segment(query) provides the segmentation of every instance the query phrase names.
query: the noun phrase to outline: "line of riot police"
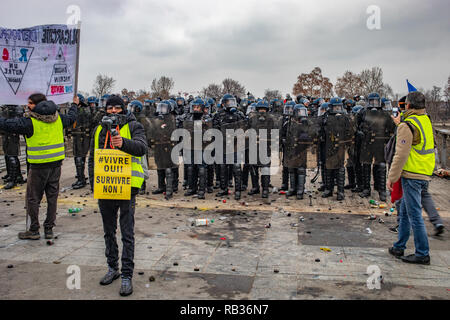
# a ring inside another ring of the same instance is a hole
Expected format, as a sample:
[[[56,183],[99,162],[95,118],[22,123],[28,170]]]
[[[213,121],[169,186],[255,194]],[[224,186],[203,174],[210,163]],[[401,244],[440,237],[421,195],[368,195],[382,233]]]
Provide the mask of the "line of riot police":
[[[208,164],[204,157],[204,152],[210,142],[203,141],[199,144],[190,139],[189,146],[179,153],[186,161],[189,152],[190,160],[200,157],[200,161],[183,163],[183,178],[184,197],[196,196],[200,199],[220,188],[217,197],[227,197],[234,181],[234,198],[239,201],[242,193],[250,187],[248,195],[261,194],[262,198],[268,198],[271,185],[271,153],[281,154],[282,181],[280,189],[288,197],[294,196],[300,200],[304,198],[308,161],[308,150],[316,154],[317,172],[314,182],[320,172],[322,180],[319,190],[324,198],[332,196],[337,185],[337,200],[343,200],[345,188],[358,193],[362,197],[369,197],[371,193],[370,179],[373,174],[374,190],[378,191],[381,202],[386,200],[386,165],[384,159],[384,146],[394,132],[395,126],[391,118],[392,106],[389,100],[372,93],[365,100],[358,96],[349,99],[331,98],[327,103],[324,99],[298,95],[294,102],[288,94],[286,100],[274,99],[269,102],[263,99],[256,99],[250,94],[242,99],[226,93],[218,102],[214,99],[189,96],[187,100],[179,96],[164,100],[129,101],[128,97],[122,96],[129,110],[145,128],[149,148],[145,163],[147,168],[154,162],[157,172],[157,187],[151,194],[162,194],[169,200],[178,189],[180,175],[178,157],[172,160],[173,149],[185,139],[171,140],[173,132],[178,129],[185,129],[192,137],[200,131],[201,136],[210,129],[215,129],[222,133],[223,150],[234,145],[233,151],[223,153],[223,160]],[[86,186],[85,167],[91,134],[106,114],[104,104],[109,95],[99,98],[79,96],[80,100],[77,121],[65,132],[67,140],[73,140],[73,154],[76,170],[76,181],[71,187],[78,189]],[[3,177],[8,189],[23,181],[18,158],[20,150],[18,136],[2,132],[7,175]],[[250,129],[255,130],[256,138],[246,134],[243,153],[237,152],[238,137],[228,132],[246,132]],[[17,106],[2,106],[2,115],[6,117],[23,116]],[[278,151],[273,149],[273,140],[277,140]],[[139,194],[147,192],[145,182]],[[271,136],[275,129],[279,130],[279,136]],[[348,182],[345,186],[345,169],[347,169]],[[251,148],[256,145],[257,154]]]

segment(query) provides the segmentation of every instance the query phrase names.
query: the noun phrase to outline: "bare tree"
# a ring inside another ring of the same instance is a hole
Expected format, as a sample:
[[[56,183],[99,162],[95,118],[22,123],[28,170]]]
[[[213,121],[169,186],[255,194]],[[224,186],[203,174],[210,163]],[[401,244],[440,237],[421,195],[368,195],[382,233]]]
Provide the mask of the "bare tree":
[[[352,98],[356,95],[361,95],[361,91],[362,83],[360,76],[350,71],[346,71],[342,77],[338,78],[335,87],[336,94],[341,97]]]
[[[366,96],[374,92],[380,93],[383,89],[384,84],[383,81],[383,72],[381,68],[379,67],[374,67],[371,69],[366,69],[361,72],[359,76],[360,76],[362,84],[362,93]]]
[[[240,98],[241,97],[245,95],[246,91],[245,87],[242,85],[237,81],[230,78],[227,78],[222,81],[223,89],[223,94],[224,94],[228,93]]]
[[[201,94],[202,97],[206,98],[209,97],[214,98],[218,101],[222,96],[223,90],[222,86],[217,84],[212,83],[207,86],[207,87],[202,89]]]
[[[302,94],[317,97],[328,97],[332,96],[333,92],[333,86],[329,79],[329,78],[323,76],[320,67],[316,67],[308,74],[304,73],[298,76],[297,81],[294,85],[293,90],[294,95]]]
[[[174,87],[174,83],[173,79],[165,76],[163,76],[158,79],[159,80],[153,79],[151,86],[151,94],[152,98],[156,98],[159,97],[163,99],[168,99],[170,95],[170,90]]]
[[[276,99],[282,99],[282,93],[278,90],[266,89],[265,92],[265,99],[270,102],[271,100]]]
[[[92,92],[95,96],[100,97],[101,97],[106,94],[110,94],[115,86],[116,80],[111,77],[109,77],[106,75],[99,74],[96,78]]]
[[[426,110],[432,121],[436,121],[439,120],[442,112],[441,107],[442,102],[441,101],[441,92],[442,88],[435,86],[430,90],[425,91],[426,105]]]

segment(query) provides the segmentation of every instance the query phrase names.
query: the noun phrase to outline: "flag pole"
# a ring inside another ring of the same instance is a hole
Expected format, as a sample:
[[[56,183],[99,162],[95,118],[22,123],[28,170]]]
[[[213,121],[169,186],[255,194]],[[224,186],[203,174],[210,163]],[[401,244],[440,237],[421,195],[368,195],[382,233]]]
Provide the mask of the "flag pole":
[[[80,43],[81,23],[81,21],[78,21],[77,25],[78,33],[77,31],[77,36],[76,63],[75,81],[74,88],[74,94],[75,96],[78,92],[78,81],[79,65],[79,61]]]

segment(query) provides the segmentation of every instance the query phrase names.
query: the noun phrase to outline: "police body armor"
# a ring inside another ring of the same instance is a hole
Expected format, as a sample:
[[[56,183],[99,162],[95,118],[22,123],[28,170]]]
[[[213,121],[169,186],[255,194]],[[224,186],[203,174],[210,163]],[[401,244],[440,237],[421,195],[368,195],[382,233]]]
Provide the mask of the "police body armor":
[[[325,169],[338,169],[344,166],[345,154],[346,149],[352,142],[353,131],[351,126],[349,117],[344,114],[328,114],[324,120],[325,156]]]
[[[270,160],[271,154],[271,149],[272,129],[279,129],[279,119],[275,116],[269,113],[262,113],[254,112],[249,116],[248,123],[249,128],[256,130],[256,141],[252,142],[250,138],[249,143],[250,148],[255,142],[257,145],[256,151],[258,155],[257,160],[257,166],[270,166],[270,162],[268,163],[261,163],[260,154],[267,156]],[[260,148],[264,148],[265,150],[260,151]]]
[[[147,134],[148,144],[151,145],[154,151],[155,162],[158,169],[176,168],[178,165],[173,162],[171,156],[172,150],[177,142],[171,141],[171,137],[174,130],[176,130],[176,120],[175,116],[171,114],[162,115],[148,119],[149,123]]]
[[[318,134],[318,124],[309,119],[305,119],[306,122],[292,116],[287,125],[286,133],[286,137],[283,158],[283,165],[288,168],[297,168],[301,167],[306,168],[307,164],[307,149],[316,141]]]
[[[375,160],[375,164],[385,162],[384,157],[384,146],[389,140],[395,129],[395,125],[388,112],[381,110],[366,109],[362,116],[362,121],[360,125],[360,128],[364,135],[361,142],[361,152],[360,156],[361,162],[371,164],[373,157]]]
[[[83,104],[78,107],[78,113],[76,121],[71,128],[70,133],[73,138],[73,151],[74,157],[86,157],[89,151],[90,143],[90,139],[91,133],[93,129],[93,116],[91,108]]]

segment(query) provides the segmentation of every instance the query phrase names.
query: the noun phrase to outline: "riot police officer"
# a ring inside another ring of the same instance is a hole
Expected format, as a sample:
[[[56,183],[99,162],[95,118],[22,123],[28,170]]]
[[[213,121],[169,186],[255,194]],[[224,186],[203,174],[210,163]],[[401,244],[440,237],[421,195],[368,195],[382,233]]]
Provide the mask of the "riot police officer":
[[[233,173],[235,180],[235,199],[239,200],[241,196],[241,178],[242,172],[241,165],[238,160],[245,160],[243,159],[238,159],[237,146],[233,137],[227,136],[227,129],[238,130],[236,129],[241,129],[245,130],[247,126],[244,114],[237,110],[237,100],[230,94],[225,94],[221,100],[222,109],[214,115],[213,122],[213,127],[221,130],[224,138],[223,143],[224,157],[223,161],[220,165],[220,185],[221,191],[216,195],[220,197],[228,195],[229,175]],[[228,141],[234,149],[227,157],[226,151]],[[232,163],[227,163],[227,158],[233,160]]]
[[[284,137],[286,147],[284,150],[283,165],[287,167],[289,171],[289,177],[291,185],[286,196],[288,197],[296,194],[297,199],[303,199],[305,189],[307,160],[307,148],[313,144],[318,135],[318,131],[317,124],[308,118],[308,109],[302,104],[297,104],[294,108],[293,115],[289,119],[285,127],[286,133]]]
[[[2,134],[2,140],[3,146],[2,150],[5,156],[5,163],[7,171],[7,175],[3,177],[5,183],[4,189],[10,189],[14,188],[18,184],[22,184],[26,182],[22,176],[20,165],[20,161],[18,157],[20,154],[20,135],[16,133],[12,133],[3,131]],[[15,105],[6,105],[2,107],[2,117],[7,119],[11,119],[23,117],[24,112],[23,107]]]
[[[356,134],[354,144],[348,148],[348,157],[346,167],[347,171],[348,183],[345,187],[345,189],[351,189],[352,192],[362,192],[362,167],[360,161],[360,157],[361,141]],[[357,105],[352,108],[350,115],[352,125],[356,133],[357,128],[356,117],[358,113],[362,108],[360,105]]]
[[[317,121],[319,124],[319,138],[317,144],[317,157],[318,171],[320,168],[321,180],[321,185],[317,190],[323,192],[326,188],[326,172],[325,168],[326,154],[326,149],[324,127],[324,121],[325,123],[327,113],[329,109],[329,103],[323,102],[319,107],[317,113]]]
[[[203,149],[206,145],[202,142],[201,144],[197,144],[193,141],[200,131],[200,135],[202,138],[205,131],[212,127],[212,118],[205,114],[205,110],[206,104],[201,98],[197,98],[192,101],[190,108],[190,115],[184,118],[181,126],[185,129],[189,131],[191,139],[191,143],[187,151],[190,152],[190,163],[187,164],[187,171],[188,189],[184,196],[191,196],[197,194],[198,199],[205,199],[205,195],[207,182],[207,166],[203,157]],[[201,163],[196,163],[199,159]]]
[[[359,195],[363,198],[371,196],[371,188],[370,183],[372,170],[373,171],[374,183],[374,188],[379,194],[380,201],[386,201],[386,166],[384,154],[384,148],[393,133],[395,129],[395,125],[389,113],[382,109],[380,97],[378,93],[372,93],[368,95],[366,108],[360,111],[357,116],[358,134],[362,142],[361,147],[360,160],[362,164],[363,190]],[[374,164],[372,169],[372,161]]]
[[[353,127],[351,126],[349,117],[344,112],[343,104],[341,98],[335,97],[330,100],[328,113],[326,113],[322,124],[326,151],[325,168],[325,190],[322,196],[324,198],[332,196],[336,179],[337,185],[337,200],[340,201],[344,199],[345,171],[344,164],[346,147],[351,144],[354,133]]]
[[[161,194],[165,192],[165,198],[167,199],[171,198],[178,186],[174,170],[178,168],[178,164],[172,162],[171,154],[176,142],[171,140],[171,136],[177,125],[177,117],[173,114],[172,105],[168,100],[163,100],[156,105],[156,116],[148,119],[150,123],[148,129],[147,138],[150,145],[154,152],[155,162],[157,167],[158,183],[158,188],[151,193],[154,194]]]
[[[287,130],[290,118],[293,116],[294,112],[295,103],[292,101],[290,101],[285,104],[283,108],[283,112],[282,125],[280,134],[281,142],[281,148],[283,156],[282,179],[282,183],[280,189],[282,191],[287,191],[289,188],[289,168],[284,165],[285,161],[284,161],[286,145],[286,140]]]
[[[269,113],[269,105],[267,101],[263,100],[256,104],[256,112],[250,114],[248,118],[248,125],[250,129],[254,129],[256,133],[256,143],[258,148],[257,153],[259,156],[263,155],[269,159],[268,163],[263,159],[257,158],[257,163],[250,163],[250,172],[253,188],[249,193],[249,195],[256,194],[259,188],[254,186],[258,186],[259,174],[259,169],[261,169],[261,176],[262,198],[268,198],[270,181],[270,169],[271,147],[270,141],[271,139],[271,129],[278,129],[278,119],[273,115]],[[255,143],[250,140],[250,144]],[[264,137],[263,131],[265,131],[265,135]]]
[[[86,185],[85,171],[86,157],[89,151],[90,143],[90,136],[94,126],[93,119],[93,115],[91,109],[91,107],[86,104],[85,99],[81,94],[77,94],[79,99],[77,119],[74,126],[69,130],[73,137],[73,150],[76,172],[77,181],[72,184],[73,189],[79,189],[85,187]]]

